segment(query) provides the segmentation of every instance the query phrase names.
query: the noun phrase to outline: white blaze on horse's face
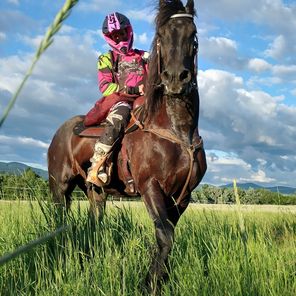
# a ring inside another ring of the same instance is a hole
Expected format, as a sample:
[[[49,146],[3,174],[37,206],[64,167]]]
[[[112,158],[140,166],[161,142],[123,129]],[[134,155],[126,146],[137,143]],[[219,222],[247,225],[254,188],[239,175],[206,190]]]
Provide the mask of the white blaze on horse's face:
[[[196,36],[196,27],[193,21],[193,16],[186,14],[178,14],[175,16],[171,17],[167,23],[159,29],[158,38],[160,44],[161,76],[162,83],[165,88],[165,93],[169,95],[176,95],[184,93],[194,78],[195,72]]]

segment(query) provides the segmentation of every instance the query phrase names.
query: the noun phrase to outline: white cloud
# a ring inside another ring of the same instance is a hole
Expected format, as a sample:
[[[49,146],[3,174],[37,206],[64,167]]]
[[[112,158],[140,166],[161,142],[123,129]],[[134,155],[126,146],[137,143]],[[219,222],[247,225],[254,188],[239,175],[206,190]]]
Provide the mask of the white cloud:
[[[59,32],[63,34],[68,34],[73,33],[77,31],[78,30],[73,27],[66,24],[63,24],[63,25],[60,30]]]
[[[244,0],[236,1],[222,0],[218,1],[214,0],[200,0],[198,8],[199,11],[199,15],[204,15],[210,18],[217,18],[231,20],[236,20],[243,19],[250,16],[250,12],[254,9],[258,9],[263,0],[253,1],[255,0]]]
[[[288,80],[296,80],[296,65],[275,65],[272,69],[273,74],[276,76],[278,76],[287,81]]]
[[[295,61],[296,51],[295,42],[296,44],[296,37],[295,33],[296,29],[296,6],[292,3],[280,0],[247,0],[233,1],[223,0],[219,1],[211,0],[200,0],[199,5],[199,15],[206,19],[208,23],[212,23],[213,20],[217,20],[217,18],[229,24],[229,22],[242,24],[242,22],[255,24],[256,26],[265,31],[265,36],[274,37],[274,41],[269,45],[265,52],[266,56],[271,57],[277,60]]]
[[[113,9],[117,9],[122,6],[122,1],[116,0],[108,1],[110,0],[91,0],[89,1],[83,1],[80,3],[79,4],[78,9],[85,12],[98,12],[102,13],[103,12],[110,13]]]
[[[267,177],[265,172],[263,170],[259,169],[257,172],[253,172],[253,174],[251,174],[250,178],[239,178],[239,181],[246,182],[252,182],[265,183],[269,183],[275,181],[277,181],[273,178]]]
[[[265,55],[268,57],[273,57],[271,58],[277,59],[281,57],[285,52],[287,48],[287,46],[285,38],[283,35],[280,35],[275,38],[272,44],[270,44],[268,49],[265,51]]]
[[[258,170],[254,170],[252,165],[237,156],[232,154],[228,154],[220,150],[217,155],[217,151],[213,152],[210,149],[207,153],[207,159],[208,169],[207,173],[215,180],[216,184],[231,183],[235,179],[239,182],[254,182],[266,184],[273,182],[275,179],[267,176],[267,172],[260,168]],[[264,160],[260,160],[260,164],[264,167],[266,163]],[[212,154],[217,156],[213,158]],[[210,177],[206,175],[206,178]]]
[[[296,96],[296,88],[292,90],[291,89],[291,94],[294,96]]]
[[[148,7],[149,8],[147,8],[140,10],[139,9],[135,10],[128,10],[126,13],[127,16],[133,20],[138,20],[147,22],[151,24],[153,23],[155,17],[155,13],[152,9]]]
[[[150,38],[149,40],[147,34],[145,31],[145,33],[138,35],[135,36],[137,37],[136,40],[139,40],[139,43],[144,44],[150,44],[151,42]]]
[[[296,129],[296,108],[283,105],[283,96],[274,96],[262,91],[251,91],[246,89],[244,79],[226,71],[213,70],[199,71],[199,85],[201,105],[200,127],[207,151],[215,149],[230,154],[231,159],[227,158],[222,161],[220,157],[217,161],[215,156],[211,155],[210,159],[215,161],[208,163],[209,171],[209,177],[214,178],[214,173],[211,173],[211,166],[215,163],[214,170],[218,172],[220,163],[220,176],[224,175],[239,179],[239,177],[251,180],[270,182],[280,170],[289,171],[289,174],[293,174],[295,170],[296,162],[294,158],[290,158],[295,155],[292,147],[295,147]],[[282,155],[289,156],[290,159],[286,161],[282,159]],[[230,164],[226,172],[222,174],[226,164]],[[263,159],[267,162],[258,162],[258,159]],[[234,157],[229,153],[233,153],[240,157]],[[246,169],[247,165],[251,165],[251,169]],[[266,175],[262,174],[259,170],[263,171]],[[241,170],[235,169],[239,166]],[[241,160],[246,164],[240,163]]]
[[[10,3],[15,5],[19,5],[19,0],[7,0],[9,4]]]
[[[276,112],[276,110],[277,102],[279,98],[270,96],[270,95],[262,91],[248,91],[244,89],[238,89],[237,92],[238,95],[237,100],[238,104],[241,106],[242,110],[249,111],[254,116],[260,117],[260,116],[264,117],[265,116],[270,118],[271,119],[275,116]]]
[[[63,121],[77,114],[85,114],[100,96],[97,83],[97,56],[94,49],[93,40],[88,33],[80,35],[71,35],[60,34],[56,36],[52,45],[44,54],[38,62],[31,77],[27,82],[10,114],[5,123],[5,132],[7,135],[14,134],[21,134],[27,138],[39,138],[43,140],[50,139],[55,131]],[[6,92],[6,97],[11,97],[31,64],[33,58],[33,54],[23,54],[19,56],[12,56],[0,59],[0,89],[2,98],[2,93]],[[35,46],[39,43],[40,37],[34,38],[24,38],[28,44]]]
[[[263,76],[253,76],[247,81],[247,85],[252,88],[258,88],[258,85],[268,86],[269,87],[274,86],[283,82],[281,78],[277,77],[267,76],[269,77]]]
[[[199,0],[199,15],[205,14],[210,19],[216,19],[216,18],[228,21],[251,21],[259,24],[263,24],[280,31],[288,31],[292,32],[296,25],[295,15],[296,7],[295,5],[288,4],[281,0],[245,0],[235,1],[223,0],[219,1],[213,0]]]
[[[223,66],[239,69],[244,67],[245,61],[238,56],[238,46],[236,41],[228,38],[222,37],[211,37],[207,38],[201,37],[199,44],[200,55],[203,59],[207,59],[213,62]]]
[[[252,71],[254,71],[258,73],[269,70],[271,69],[271,65],[269,63],[262,59],[256,58],[252,58],[254,59],[250,59],[248,63],[248,68]]]
[[[34,147],[45,148],[47,149],[49,145],[50,144],[39,140],[27,137],[20,137],[22,136],[16,137],[7,136],[3,135],[0,135],[0,140],[3,146],[4,145],[10,144],[15,145],[19,145],[30,146]]]
[[[215,160],[211,159],[211,162],[215,163],[215,165],[232,166],[246,167],[250,168],[250,166],[248,165],[242,160],[238,158],[229,156],[225,156],[227,157],[219,157],[219,158]]]
[[[4,41],[6,38],[6,34],[4,32],[0,32],[0,42]]]

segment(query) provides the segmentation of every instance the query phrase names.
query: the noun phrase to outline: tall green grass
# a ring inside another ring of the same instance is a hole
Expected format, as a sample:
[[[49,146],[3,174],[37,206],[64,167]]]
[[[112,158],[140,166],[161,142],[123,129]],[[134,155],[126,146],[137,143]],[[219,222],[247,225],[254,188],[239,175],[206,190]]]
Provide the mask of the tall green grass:
[[[39,206],[35,203],[15,202],[0,203],[0,254],[7,252],[58,227],[63,222],[71,227],[61,235],[0,267],[0,295],[146,295],[144,288],[144,281],[153,252],[154,236],[154,229],[143,205],[138,203],[134,206],[118,208],[109,203],[105,218],[98,223],[88,216],[86,203],[75,204],[73,213],[65,220],[56,220],[54,210],[44,202]],[[296,216],[288,213],[243,213],[245,239],[241,230],[241,218],[235,212],[199,210],[195,207],[191,207],[185,213],[177,227],[175,243],[169,259],[170,275],[168,282],[163,286],[163,295],[288,295],[294,296],[296,291]]]

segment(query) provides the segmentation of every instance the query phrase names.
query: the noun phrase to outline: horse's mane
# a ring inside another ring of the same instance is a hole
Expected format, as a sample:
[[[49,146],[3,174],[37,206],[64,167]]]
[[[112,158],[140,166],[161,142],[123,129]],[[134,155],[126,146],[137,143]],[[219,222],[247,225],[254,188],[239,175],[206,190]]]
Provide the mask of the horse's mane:
[[[168,0],[166,1],[162,1],[161,4],[156,6],[158,11],[158,12],[155,18],[156,33],[152,43],[150,54],[149,71],[146,90],[146,116],[150,117],[158,108],[162,102],[163,96],[163,88],[160,83],[161,83],[158,71],[157,41],[158,36],[157,31],[158,33],[159,28],[166,24],[172,15],[178,13],[187,12],[181,0]]]

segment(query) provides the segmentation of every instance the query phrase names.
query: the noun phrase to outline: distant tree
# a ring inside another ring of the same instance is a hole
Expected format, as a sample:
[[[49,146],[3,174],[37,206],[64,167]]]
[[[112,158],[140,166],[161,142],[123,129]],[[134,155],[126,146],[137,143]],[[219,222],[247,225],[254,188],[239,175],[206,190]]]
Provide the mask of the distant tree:
[[[232,188],[223,188],[222,191],[222,202],[227,204],[231,204],[236,202],[235,201],[233,190]]]
[[[37,196],[42,197],[48,196],[49,192],[48,187],[48,182],[35,173],[31,168],[26,170],[20,175],[1,174],[1,189],[0,194],[2,199],[32,199]]]

